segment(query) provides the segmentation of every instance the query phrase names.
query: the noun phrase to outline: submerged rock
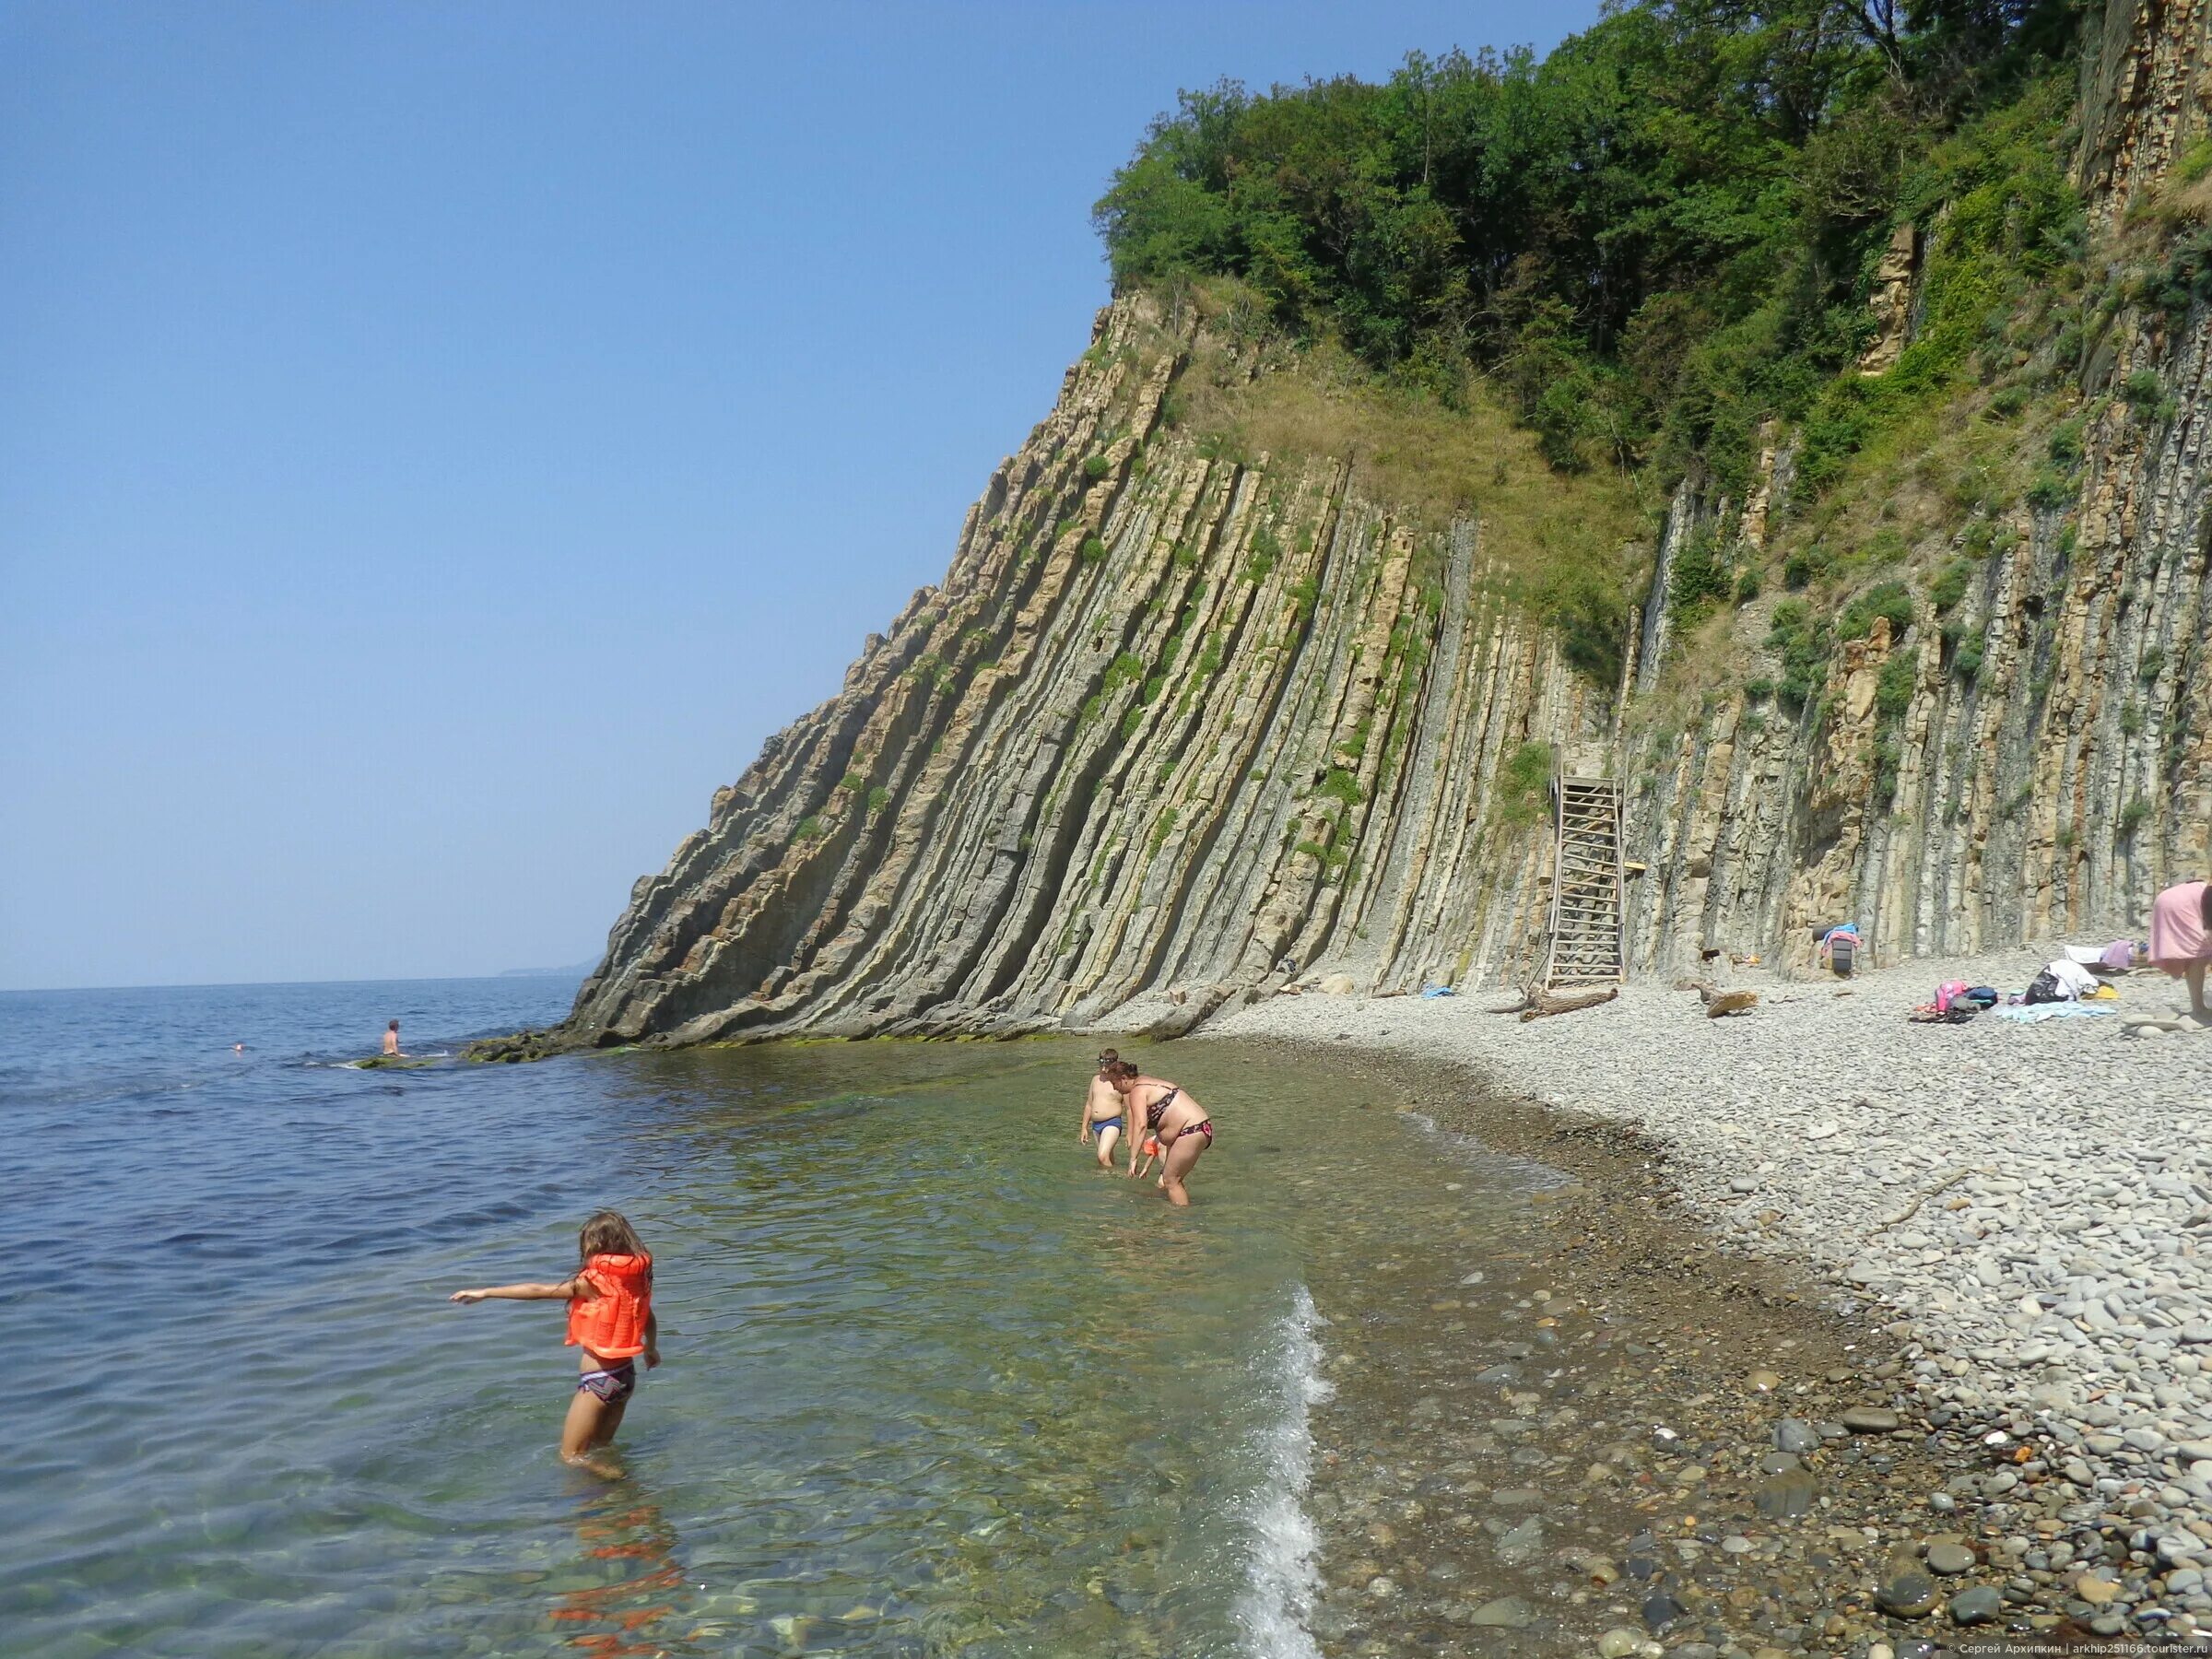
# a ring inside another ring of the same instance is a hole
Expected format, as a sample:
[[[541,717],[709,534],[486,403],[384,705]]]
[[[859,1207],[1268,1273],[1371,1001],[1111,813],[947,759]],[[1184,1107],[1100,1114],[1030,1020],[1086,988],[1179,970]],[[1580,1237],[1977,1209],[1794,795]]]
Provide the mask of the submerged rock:
[[[1754,1497],[1755,1507],[1761,1516],[1770,1519],[1782,1519],[1805,1515],[1810,1512],[1818,1495],[1818,1482],[1810,1473],[1801,1468],[1794,1468],[1772,1476],[1757,1488]]]
[[[1900,1618],[1924,1618],[1936,1605],[1938,1594],[1935,1581],[1926,1571],[1916,1566],[1894,1569],[1881,1580],[1875,1593],[1876,1603],[1885,1611]]]

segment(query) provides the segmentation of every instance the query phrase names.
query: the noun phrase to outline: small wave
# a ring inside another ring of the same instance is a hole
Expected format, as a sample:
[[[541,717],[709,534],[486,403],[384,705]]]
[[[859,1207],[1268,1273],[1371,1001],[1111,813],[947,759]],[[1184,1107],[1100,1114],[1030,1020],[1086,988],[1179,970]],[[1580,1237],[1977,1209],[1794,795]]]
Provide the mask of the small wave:
[[[1252,1535],[1247,1583],[1233,1613],[1252,1659],[1320,1659],[1320,1649],[1306,1626],[1319,1585],[1317,1532],[1303,1505],[1312,1465],[1312,1407],[1330,1397],[1334,1388],[1320,1373],[1323,1351],[1315,1332],[1324,1324],[1305,1286],[1301,1285],[1258,1361],[1267,1373],[1265,1394],[1277,1403],[1274,1416],[1256,1431],[1254,1444],[1262,1473],[1244,1516]]]

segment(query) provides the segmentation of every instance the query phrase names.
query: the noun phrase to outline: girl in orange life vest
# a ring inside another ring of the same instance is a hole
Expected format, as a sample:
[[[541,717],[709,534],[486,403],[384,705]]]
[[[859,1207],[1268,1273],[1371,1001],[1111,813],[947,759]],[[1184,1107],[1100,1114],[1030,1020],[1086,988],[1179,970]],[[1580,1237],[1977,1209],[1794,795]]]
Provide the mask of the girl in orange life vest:
[[[560,1450],[563,1460],[606,1476],[616,1472],[587,1456],[613,1441],[636,1386],[635,1357],[642,1354],[649,1368],[658,1366],[657,1322],[651,1306],[653,1262],[627,1218],[614,1210],[594,1212],[579,1232],[580,1268],[571,1278],[553,1284],[524,1284],[456,1291],[450,1300],[465,1305],[488,1299],[566,1300],[569,1304],[567,1344],[581,1347],[580,1379],[564,1424]]]

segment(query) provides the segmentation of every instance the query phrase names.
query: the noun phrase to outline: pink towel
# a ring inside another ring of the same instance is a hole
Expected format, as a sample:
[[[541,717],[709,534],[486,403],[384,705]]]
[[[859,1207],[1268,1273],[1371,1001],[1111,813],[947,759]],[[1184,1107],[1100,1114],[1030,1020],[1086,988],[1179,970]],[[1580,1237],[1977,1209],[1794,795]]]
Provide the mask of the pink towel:
[[[2186,964],[2212,959],[2212,940],[2207,939],[2202,910],[2208,883],[2200,881],[2176,885],[2161,892],[2155,902],[2150,931],[2150,958],[2153,964],[2178,977]]]

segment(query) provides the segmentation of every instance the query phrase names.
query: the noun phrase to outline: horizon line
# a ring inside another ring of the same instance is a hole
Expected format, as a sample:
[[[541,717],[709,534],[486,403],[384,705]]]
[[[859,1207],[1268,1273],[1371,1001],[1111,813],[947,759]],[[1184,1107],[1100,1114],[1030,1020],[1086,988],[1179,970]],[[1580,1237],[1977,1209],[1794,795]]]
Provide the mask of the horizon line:
[[[597,964],[596,959],[592,964],[581,967],[509,970],[485,973],[392,975],[304,980],[187,982],[148,982],[131,984],[39,986],[0,986],[0,995],[162,989],[237,989],[309,986],[416,983],[463,981],[537,978],[547,979],[587,976]]]

